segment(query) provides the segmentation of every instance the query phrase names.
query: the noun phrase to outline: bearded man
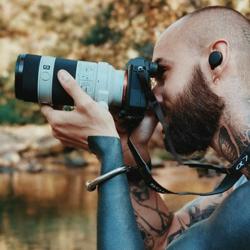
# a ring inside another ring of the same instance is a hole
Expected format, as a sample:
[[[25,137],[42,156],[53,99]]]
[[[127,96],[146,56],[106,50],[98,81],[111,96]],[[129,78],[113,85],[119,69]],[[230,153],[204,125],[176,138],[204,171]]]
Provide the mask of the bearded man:
[[[250,142],[250,73],[248,68],[250,64],[250,25],[248,19],[234,10],[222,7],[209,7],[194,12],[185,16],[167,28],[155,45],[153,56],[153,61],[157,62],[163,69],[156,79],[157,83],[154,92],[157,99],[168,115],[166,119],[169,124],[169,136],[177,153],[182,154],[190,154],[197,150],[205,150],[209,145],[220,155],[233,164]],[[117,176],[99,186],[98,219],[98,249],[186,249],[250,249],[250,185],[247,181],[250,175],[250,168],[246,167],[242,170],[245,180],[241,179],[242,184],[238,189],[234,188],[222,194],[206,197],[201,197],[190,203],[174,214],[170,212],[158,193],[148,188],[142,180],[126,178],[125,174]],[[112,116],[107,110],[99,105],[83,92],[71,76],[66,71],[60,70],[58,76],[62,85],[75,101],[76,109],[70,112],[57,111],[45,105],[42,110],[52,127],[54,136],[60,140],[64,145],[89,149],[96,154],[102,162],[101,173],[105,173],[120,166],[125,163],[131,166],[136,164],[127,146],[127,134],[118,129],[118,133]],[[132,138],[146,162],[150,160],[147,147],[148,142],[158,122],[154,115],[148,114],[141,123],[133,132]],[[216,63],[210,61],[213,52],[219,57]]]

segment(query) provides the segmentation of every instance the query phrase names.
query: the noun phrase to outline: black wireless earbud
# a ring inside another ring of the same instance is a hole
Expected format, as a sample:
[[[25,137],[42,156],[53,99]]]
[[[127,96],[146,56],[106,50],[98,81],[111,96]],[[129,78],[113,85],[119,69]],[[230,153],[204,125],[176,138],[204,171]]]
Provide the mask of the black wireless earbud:
[[[222,63],[223,57],[221,52],[217,51],[213,51],[209,56],[209,63],[212,70],[214,69]]]

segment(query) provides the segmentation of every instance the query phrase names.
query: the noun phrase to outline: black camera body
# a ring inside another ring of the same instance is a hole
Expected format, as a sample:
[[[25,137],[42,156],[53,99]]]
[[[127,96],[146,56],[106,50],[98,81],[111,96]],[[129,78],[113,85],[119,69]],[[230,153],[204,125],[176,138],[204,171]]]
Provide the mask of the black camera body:
[[[141,120],[144,116],[144,114],[148,106],[148,102],[144,88],[150,86],[150,78],[155,76],[158,71],[158,65],[142,57],[138,57],[128,61],[127,66],[126,64],[127,80],[126,97],[124,101],[124,104],[120,113],[120,117],[123,118],[123,117],[128,121],[132,121],[136,122]],[[147,81],[147,86],[143,86],[143,84],[138,74],[142,69],[145,73],[145,77]]]

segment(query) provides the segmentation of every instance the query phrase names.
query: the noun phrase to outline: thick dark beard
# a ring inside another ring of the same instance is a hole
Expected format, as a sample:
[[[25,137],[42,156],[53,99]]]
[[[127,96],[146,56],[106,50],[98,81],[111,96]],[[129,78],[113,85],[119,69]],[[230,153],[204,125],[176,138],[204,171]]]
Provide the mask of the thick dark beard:
[[[209,145],[218,127],[220,118],[224,107],[224,101],[215,94],[209,89],[208,84],[201,71],[200,67],[196,66],[193,71],[192,78],[184,92],[177,99],[173,108],[170,112],[169,119],[170,117],[168,135],[169,135],[176,152],[179,154],[187,155],[199,150],[205,150]],[[167,135],[165,138],[165,146],[168,151]]]

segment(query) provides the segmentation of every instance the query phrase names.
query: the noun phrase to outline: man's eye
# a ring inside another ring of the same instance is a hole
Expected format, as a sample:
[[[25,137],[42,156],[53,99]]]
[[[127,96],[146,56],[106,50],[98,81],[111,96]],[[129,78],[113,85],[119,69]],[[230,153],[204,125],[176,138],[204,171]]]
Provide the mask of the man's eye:
[[[164,71],[162,71],[158,74],[157,75],[155,78],[156,83],[159,85],[163,85],[165,80],[166,69],[165,71],[164,69]]]

